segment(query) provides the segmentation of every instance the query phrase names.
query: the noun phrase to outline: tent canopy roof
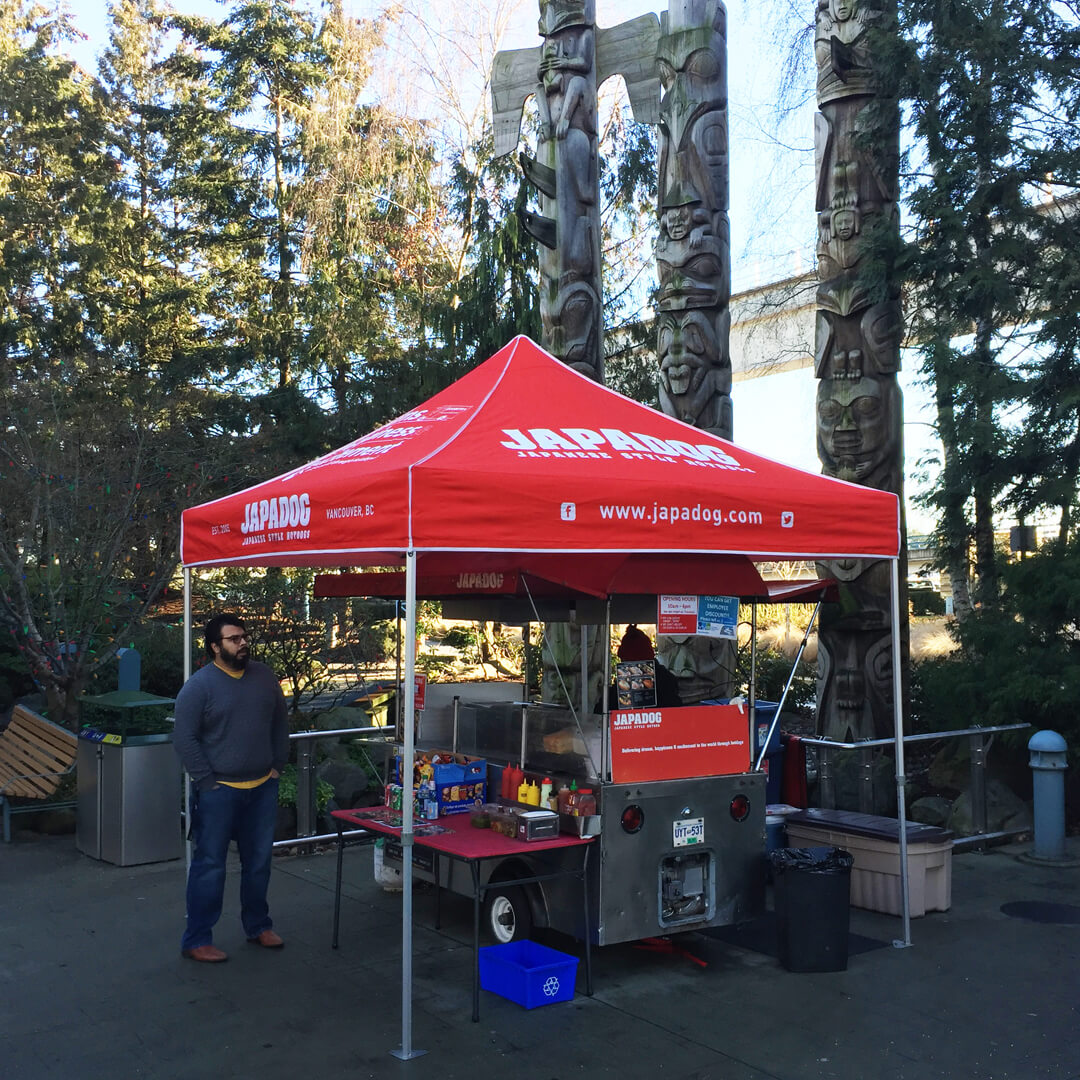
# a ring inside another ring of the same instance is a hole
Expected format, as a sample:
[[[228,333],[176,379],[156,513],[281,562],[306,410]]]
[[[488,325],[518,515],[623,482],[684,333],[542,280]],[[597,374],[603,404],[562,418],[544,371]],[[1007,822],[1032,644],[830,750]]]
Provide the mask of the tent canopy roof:
[[[401,565],[406,552],[416,551],[421,572],[430,561],[432,572],[484,560],[595,596],[621,591],[679,591],[680,580],[703,592],[705,562],[685,556],[745,556],[707,564],[739,579],[726,593],[761,594],[760,578],[747,559],[896,558],[901,533],[897,496],[778,464],[617,394],[577,373],[520,336],[488,360],[422,405],[346,446],[272,480],[183,512],[181,551],[184,566],[269,565],[348,567]]]

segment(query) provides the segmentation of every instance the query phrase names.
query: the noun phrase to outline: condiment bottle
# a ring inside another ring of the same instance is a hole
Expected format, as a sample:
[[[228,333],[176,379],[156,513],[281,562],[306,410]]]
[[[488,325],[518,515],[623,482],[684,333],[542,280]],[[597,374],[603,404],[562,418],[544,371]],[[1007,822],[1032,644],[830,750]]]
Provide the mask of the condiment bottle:
[[[570,789],[564,784],[559,789],[557,798],[558,810],[560,814],[569,814]]]
[[[528,794],[529,784],[523,777],[516,794],[516,800],[520,803],[528,803]]]
[[[506,798],[516,800],[518,797],[518,790],[524,778],[524,774],[516,763],[509,770],[510,774]]]
[[[527,796],[526,800],[529,805],[539,806],[540,802],[540,789],[535,781],[529,781],[527,789]]]
[[[516,793],[513,787],[513,766],[508,762],[504,767],[502,771],[500,790],[500,797],[507,799],[513,799]]]
[[[544,777],[540,786],[539,799],[539,804],[546,808],[549,806],[552,789],[552,783],[550,777]]]
[[[577,794],[574,812],[576,816],[592,816],[596,814],[597,806],[595,797],[590,788],[583,788]]]

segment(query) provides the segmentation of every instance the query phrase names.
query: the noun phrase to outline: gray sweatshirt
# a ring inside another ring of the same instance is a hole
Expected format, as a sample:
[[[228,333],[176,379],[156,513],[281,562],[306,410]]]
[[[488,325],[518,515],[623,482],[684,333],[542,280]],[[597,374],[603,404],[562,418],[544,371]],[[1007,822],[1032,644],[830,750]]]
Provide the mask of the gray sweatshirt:
[[[197,670],[180,690],[175,703],[174,747],[184,768],[201,789],[208,789],[220,780],[241,781],[259,779],[271,769],[281,771],[289,757],[288,720],[285,700],[275,675],[269,667],[256,661],[249,661],[241,678],[233,678],[212,662]]]

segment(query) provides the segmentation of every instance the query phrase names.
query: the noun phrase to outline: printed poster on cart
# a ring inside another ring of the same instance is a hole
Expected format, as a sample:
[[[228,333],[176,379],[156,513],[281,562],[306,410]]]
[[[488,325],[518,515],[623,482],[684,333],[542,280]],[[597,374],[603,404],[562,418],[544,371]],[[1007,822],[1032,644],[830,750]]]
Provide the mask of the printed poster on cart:
[[[611,712],[611,756],[612,778],[615,783],[630,783],[740,773],[750,768],[750,751],[747,713],[737,705],[700,706],[618,710]]]
[[[616,687],[618,709],[634,708],[654,707],[656,703],[655,672],[655,661],[619,662],[616,666]]]
[[[737,636],[739,597],[684,595],[661,595],[658,599],[657,633],[663,635],[700,635],[735,640]]]

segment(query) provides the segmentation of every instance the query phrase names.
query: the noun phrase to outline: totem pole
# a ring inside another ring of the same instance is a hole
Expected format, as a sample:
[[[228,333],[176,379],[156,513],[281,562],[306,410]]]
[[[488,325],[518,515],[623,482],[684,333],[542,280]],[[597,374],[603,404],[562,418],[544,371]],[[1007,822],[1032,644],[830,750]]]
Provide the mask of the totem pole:
[[[673,0],[662,17],[656,61],[664,91],[660,107],[660,141],[658,187],[658,237],[655,248],[659,286],[656,296],[657,347],[660,404],[665,413],[721,437],[732,438],[731,367],[729,344],[730,244],[728,214],[728,149],[726,56],[726,10],[720,0]],[[706,637],[658,638],[658,656],[679,681],[680,697],[687,704],[718,696],[730,696],[735,660],[735,644]]]
[[[878,97],[869,30],[886,19],[888,0],[817,0],[815,44],[819,112],[815,115],[816,205],[818,216],[818,274],[815,373],[817,377],[817,447],[824,474],[898,494],[903,505],[902,395],[897,380],[902,319],[898,288],[874,294],[859,276],[865,238],[872,230],[897,229],[899,115],[893,102]],[[889,562],[852,559],[819,564],[819,572],[839,581],[841,602],[823,607],[819,632],[818,729],[821,735],[842,740],[885,737],[893,731],[890,572]],[[906,589],[901,599],[903,657],[907,655]],[[901,559],[899,580],[906,581],[906,559]]]
[[[523,153],[520,160],[527,181],[539,194],[540,212],[523,211],[521,224],[540,245],[540,301],[544,348],[573,368],[598,381],[603,381],[603,341],[597,109],[597,88],[609,75],[622,74],[636,120],[655,124],[659,87],[654,64],[659,20],[648,14],[606,30],[595,26],[595,0],[540,0],[539,32],[545,41],[537,48],[497,52],[493,62],[492,93],[496,158],[514,151],[519,141],[523,105],[534,94],[541,122],[535,159]],[[547,624],[543,681],[545,701],[562,701],[564,682],[572,704],[577,709],[581,693],[581,631],[576,625]],[[604,656],[609,645],[593,627],[587,651],[589,680],[587,712],[600,694]]]
[[[647,15],[606,30],[595,26],[595,0],[540,0],[539,31],[545,41],[537,48],[496,53],[492,82],[496,158],[512,152],[518,144],[523,105],[528,96],[535,95],[540,123],[536,158],[521,154],[521,165],[528,182],[539,194],[540,212],[523,211],[522,225],[540,244],[542,343],[550,353],[594,380],[603,381],[603,339],[596,88],[614,73],[624,75],[635,117],[642,122],[654,121],[658,87],[653,60],[658,27],[656,15]]]

